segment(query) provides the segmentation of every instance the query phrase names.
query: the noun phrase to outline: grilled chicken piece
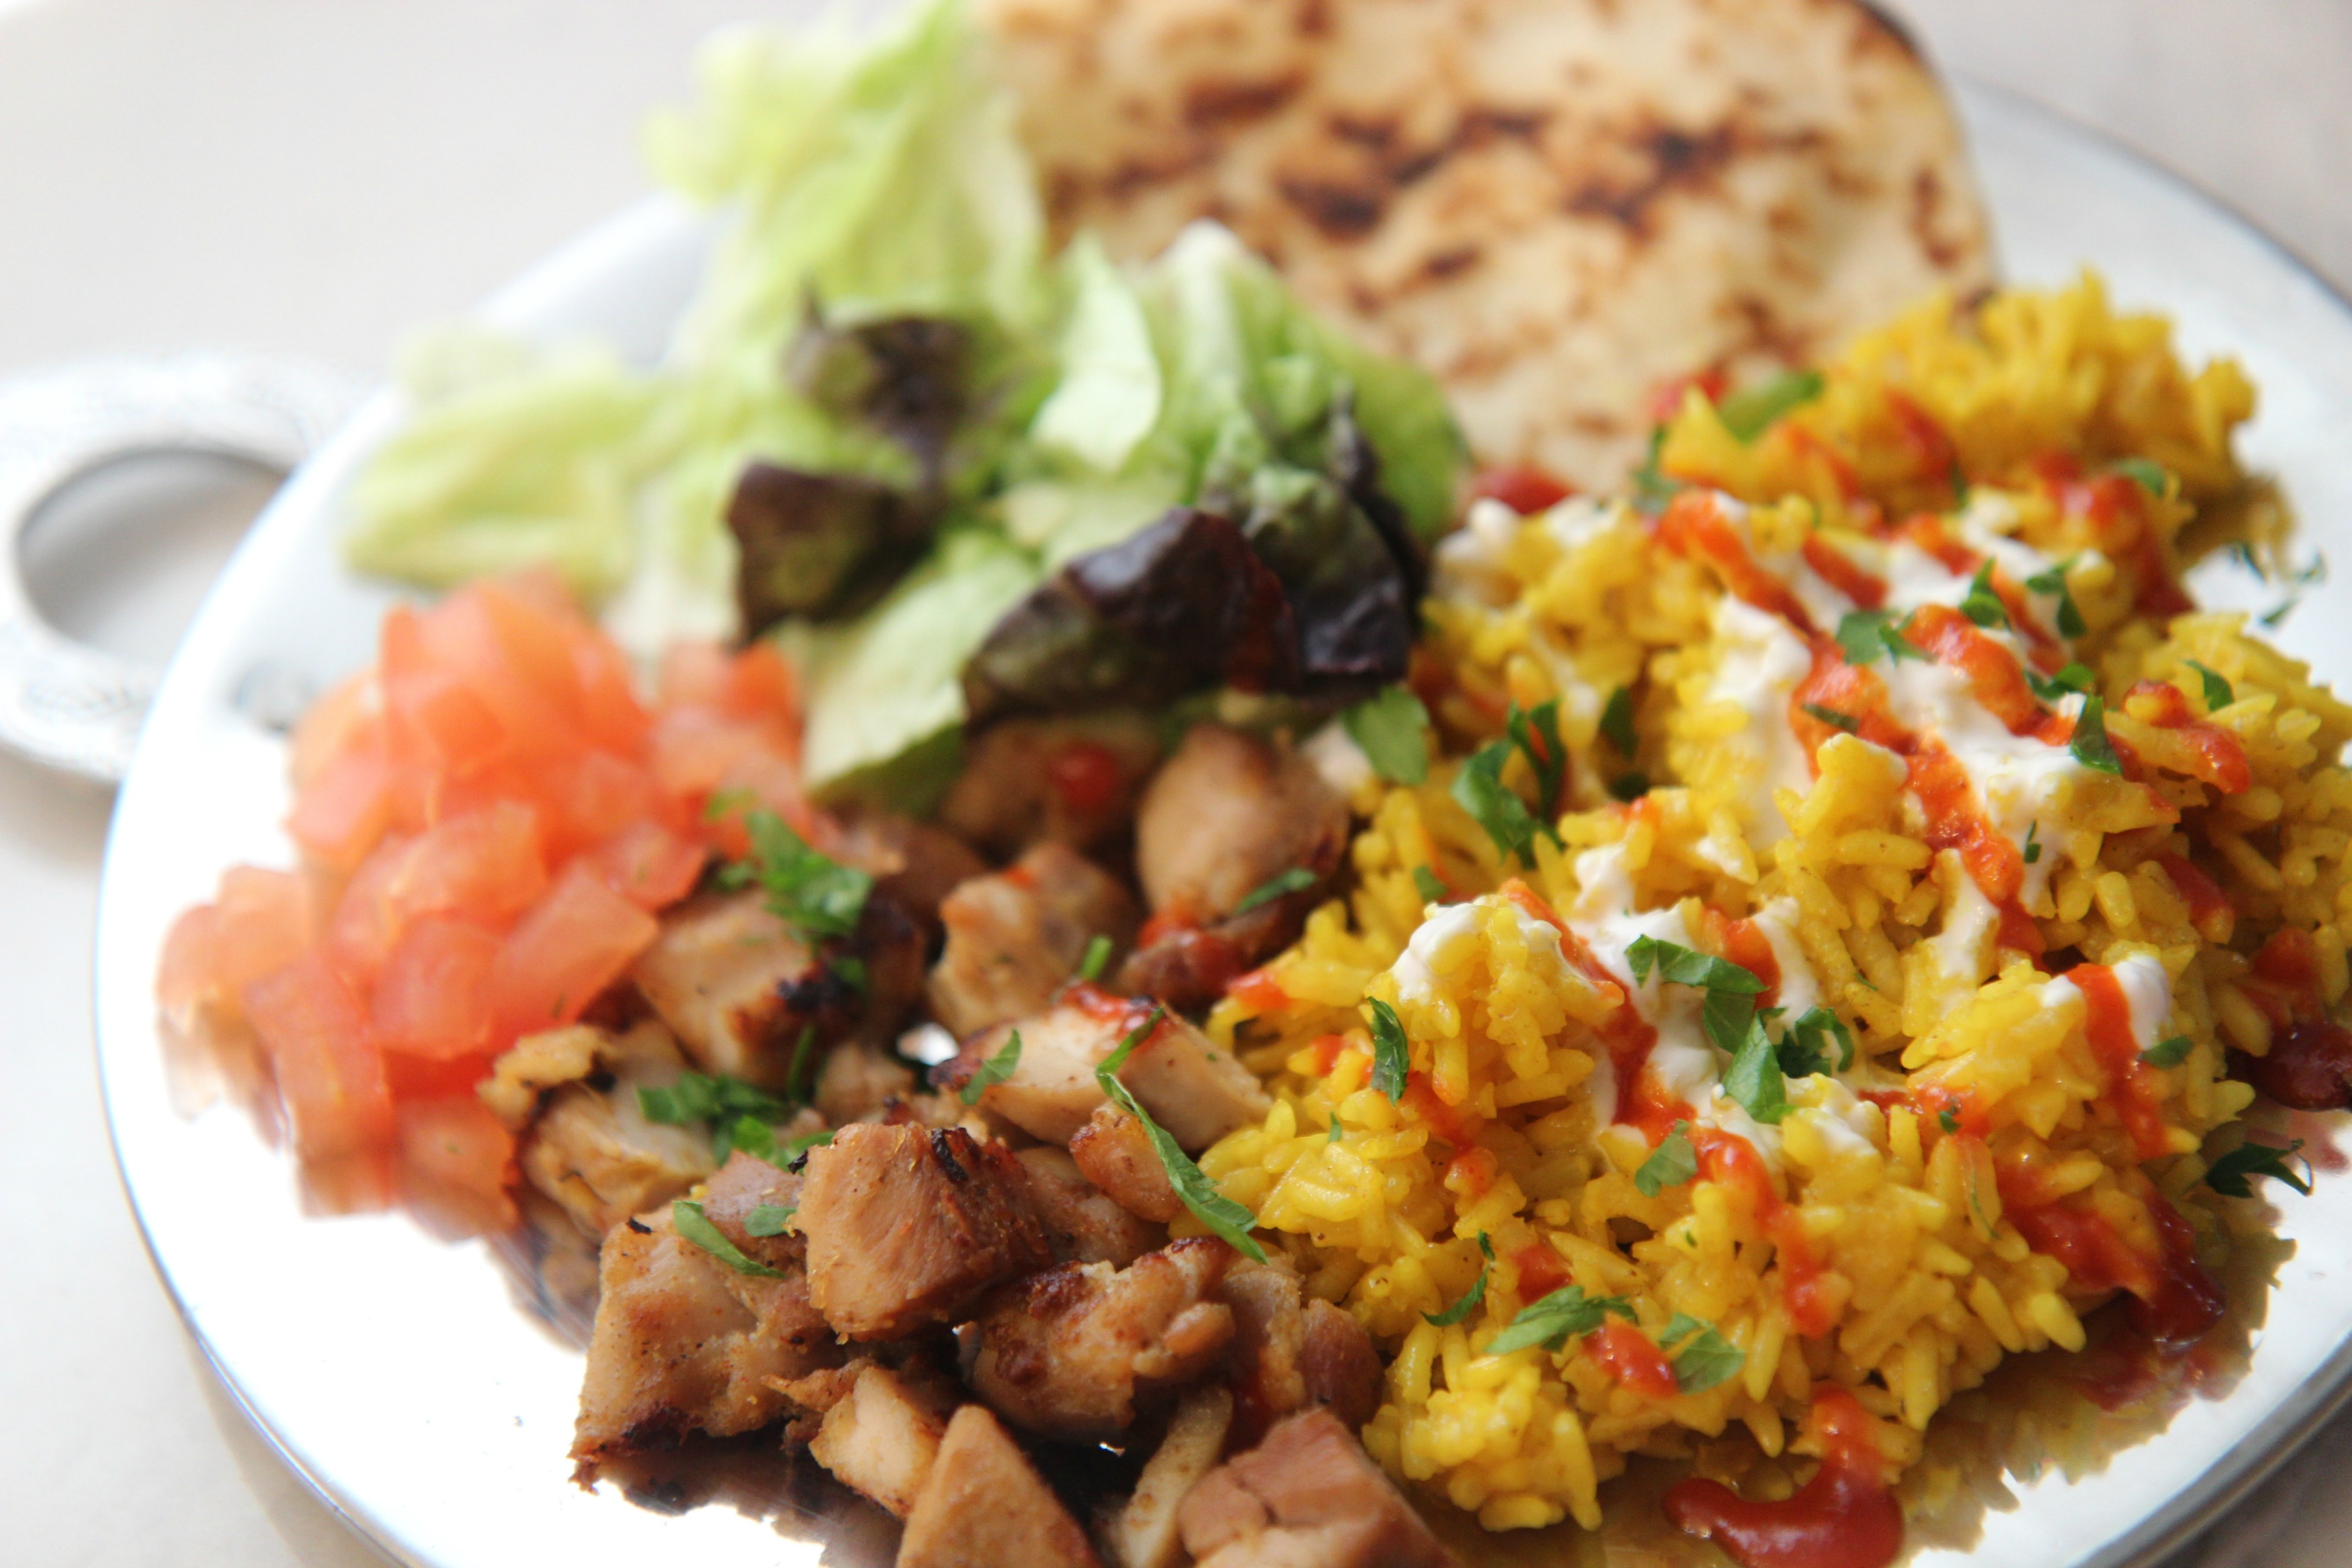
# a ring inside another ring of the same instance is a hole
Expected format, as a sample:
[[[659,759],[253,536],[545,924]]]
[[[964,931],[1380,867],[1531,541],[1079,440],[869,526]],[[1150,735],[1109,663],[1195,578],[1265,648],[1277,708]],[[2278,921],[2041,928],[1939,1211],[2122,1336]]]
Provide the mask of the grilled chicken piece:
[[[1046,1267],[1053,1258],[1044,1229],[1028,1199],[1026,1176],[1010,1151],[996,1142],[982,1143],[960,1128],[935,1131],[911,1125],[862,1124],[840,1129],[830,1144],[810,1151],[795,1227],[806,1237],[811,1299],[835,1331],[851,1340],[895,1339],[927,1325],[951,1323],[968,1304],[1001,1280]]]
[[[572,1451],[582,1483],[592,1482],[600,1462],[672,1445],[689,1433],[726,1436],[763,1426],[789,1408],[789,1400],[775,1387],[843,1359],[824,1320],[810,1303],[805,1279],[795,1273],[781,1279],[743,1274],[675,1233],[667,1210],[616,1226],[604,1239],[600,1269],[601,1295],[591,1341]]]
[[[999,857],[1011,857],[1040,842],[1057,842],[1085,850],[1109,843],[1131,820],[1137,795],[1161,752],[1152,724],[1139,717],[1117,715],[1074,719],[1013,719],[992,725],[970,742],[963,770],[941,803],[940,819],[967,840]]]
[[[1181,1398],[1160,1444],[1143,1468],[1134,1491],[1103,1524],[1102,1536],[1107,1554],[1118,1568],[1175,1568],[1181,1554],[1178,1520],[1180,1506],[1194,1486],[1218,1464],[1232,1422],[1234,1400],[1224,1386],[1209,1384],[1190,1388]]]
[[[815,1086],[814,1103],[828,1125],[838,1127],[881,1117],[894,1101],[903,1101],[913,1094],[916,1083],[915,1070],[885,1049],[861,1041],[839,1045],[826,1056]]]
[[[986,1089],[978,1104],[1044,1142],[1067,1145],[1107,1100],[1095,1076],[1096,1066],[1150,1016],[1145,1004],[1109,997],[1089,986],[1071,985],[1051,1011],[1021,1021],[1022,1056],[1011,1078]],[[1188,1152],[1197,1152],[1239,1127],[1258,1123],[1272,1105],[1260,1081],[1240,1062],[1215,1048],[1199,1029],[1172,1014],[1132,1053],[1118,1076],[1139,1102]],[[1005,1046],[1012,1029],[1003,1026],[969,1039],[956,1058],[933,1070],[934,1083],[957,1090]]]
[[[1041,1011],[1078,967],[1093,937],[1105,934],[1121,950],[1133,939],[1137,917],[1132,900],[1113,878],[1079,854],[1057,842],[1034,847],[1006,870],[967,880],[940,907],[947,942],[929,978],[929,997],[939,1020],[959,1037]]]
[[[635,1091],[652,1082],[624,1074],[609,1095],[579,1084],[567,1084],[550,1096],[517,1153],[518,1169],[532,1186],[558,1203],[586,1236],[600,1238],[629,1217],[678,1198],[714,1169],[709,1143],[698,1131],[647,1122],[639,1108]]]
[[[761,1237],[747,1226],[753,1211],[761,1207],[794,1210],[798,1205],[804,1179],[738,1149],[707,1184],[701,1202],[705,1216],[740,1249],[759,1264],[786,1271],[805,1270],[806,1240],[793,1229]]]
[[[895,1568],[1100,1568],[1084,1533],[1003,1426],[983,1407],[967,1404],[950,1420],[927,1479],[907,1520]]]
[[[940,933],[940,906],[957,885],[987,873],[989,865],[959,837],[944,828],[878,809],[858,809],[844,822],[835,858],[875,877],[874,892],[896,904],[922,928],[929,942]]]
[[[838,1479],[902,1520],[911,1512],[936,1457],[956,1403],[951,1390],[942,1390],[867,1361],[858,1366],[844,1394],[828,1407],[809,1446],[811,1456]]]
[[[1236,1433],[1241,1443],[1254,1442],[1276,1420],[1309,1406],[1329,1407],[1350,1431],[1360,1428],[1378,1407],[1381,1372],[1380,1359],[1365,1330],[1347,1311],[1327,1301],[1305,1296],[1300,1278],[1286,1265],[1238,1261],[1222,1283],[1218,1297],[1233,1310],[1236,1330],[1225,1363],[1236,1400]]]
[[[1291,1416],[1270,1430],[1261,1444],[1213,1470],[1185,1497],[1179,1516],[1183,1542],[1200,1568],[1458,1568],[1458,1564],[1334,1415],[1318,1409]]]
[[[1128,1212],[1162,1226],[1173,1220],[1182,1206],[1157,1152],[1140,1121],[1108,1103],[1098,1107],[1070,1142],[1069,1153],[1079,1173]]]
[[[847,1034],[858,1003],[855,990],[835,979],[814,952],[763,905],[764,894],[752,890],[719,898],[696,900],[664,916],[660,936],[635,965],[634,977],[642,994],[704,1070],[731,1075],[770,1089],[785,1088],[794,1047],[803,1029],[814,1026],[821,1042]]]
[[[1094,1440],[1113,1438],[1132,1422],[1138,1399],[1184,1382],[1213,1364],[1233,1335],[1233,1311],[1213,1295],[1236,1254],[1220,1238],[1196,1237],[1176,1241],[1118,1271],[1107,1264],[1064,1264],[1004,1287],[982,1303],[975,1323],[962,1331],[966,1381],[983,1401],[1017,1426],[1051,1437]]]
[[[1289,747],[1213,724],[1196,725],[1147,789],[1137,815],[1137,869],[1160,933],[1121,967],[1118,986],[1130,994],[1151,994],[1186,1011],[1212,1003],[1228,983],[1294,940],[1340,865],[1349,823],[1347,804],[1309,761]],[[1245,912],[1236,912],[1251,894],[1285,873],[1302,870],[1313,880]]]
[[[546,1091],[589,1077],[596,1068],[598,1049],[606,1038],[603,1031],[590,1026],[575,1025],[523,1037],[494,1060],[490,1076],[477,1087],[478,1097],[511,1131],[520,1132],[529,1124]]]
[[[1167,1240],[1164,1226],[1149,1223],[1120,1205],[1083,1175],[1070,1155],[1060,1149],[1040,1146],[1021,1151],[1017,1156],[1028,1177],[1031,1201],[1044,1224],[1057,1262],[1104,1263],[1122,1268]]]

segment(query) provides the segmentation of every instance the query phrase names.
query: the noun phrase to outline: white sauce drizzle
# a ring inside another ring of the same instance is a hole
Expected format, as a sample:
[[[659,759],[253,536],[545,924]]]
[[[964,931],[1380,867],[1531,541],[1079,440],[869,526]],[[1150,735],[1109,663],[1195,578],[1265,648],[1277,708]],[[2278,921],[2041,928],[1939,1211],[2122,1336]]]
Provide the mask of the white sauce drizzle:
[[[1745,803],[1761,851],[1787,836],[1789,829],[1772,799],[1776,789],[1810,790],[1812,777],[1810,757],[1789,722],[1789,706],[1796,689],[1811,670],[1812,656],[1806,643],[1780,618],[1727,594],[1717,603],[1713,616],[1719,657],[1707,695],[1710,701],[1736,706],[1747,715],[1746,728],[1730,742],[1746,754],[1752,769]]]

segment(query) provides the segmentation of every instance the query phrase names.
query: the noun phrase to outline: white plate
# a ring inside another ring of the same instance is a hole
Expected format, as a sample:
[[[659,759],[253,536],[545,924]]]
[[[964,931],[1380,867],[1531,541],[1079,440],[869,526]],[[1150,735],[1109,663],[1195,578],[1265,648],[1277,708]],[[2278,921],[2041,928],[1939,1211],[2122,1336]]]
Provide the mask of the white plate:
[[[387,593],[343,573],[333,551],[339,491],[396,415],[379,395],[278,495],[212,594],[163,683],[121,798],[107,857],[97,944],[97,1024],[103,1081],[123,1177],[160,1268],[190,1328],[258,1426],[353,1527],[404,1563],[444,1568],[692,1563],[701,1568],[817,1562],[816,1521],[708,1506],[667,1516],[566,1479],[580,1360],[519,1310],[483,1245],[436,1242],[398,1215],[319,1220],[303,1215],[289,1165],[236,1111],[174,1112],[157,1034],[151,988],[163,933],[232,860],[287,865],[283,744],[240,716],[235,698],[257,670],[322,685],[367,660]],[[2352,310],[2283,252],[2206,196],[2043,112],[1980,90],[1960,92],[2011,279],[2054,284],[2095,265],[2120,304],[2169,311],[2189,354],[2235,353],[2262,388],[2262,410],[2242,438],[2248,462],[2284,478],[2313,543],[2352,554]],[[2352,1173],[2336,1172],[2308,1201],[2286,1196],[2280,1228],[2293,1244],[2243,1375],[2226,1397],[2199,1403],[2119,1461],[2069,1483],[2053,1467],[2032,1483],[2011,1479],[2015,1508],[1986,1514],[1979,1552],[2011,1568],[2144,1562],[2237,1496],[2335,1405],[2352,1361]],[[595,231],[529,274],[486,307],[489,320],[536,334],[593,333],[650,359],[697,278],[707,233],[681,209],[651,203]],[[2279,639],[2327,674],[2352,679],[2352,618],[2309,603]],[[2266,605],[2272,592],[2224,569],[2197,583],[2208,603]],[[1922,1550],[1919,1563],[1958,1561],[1958,1551]]]

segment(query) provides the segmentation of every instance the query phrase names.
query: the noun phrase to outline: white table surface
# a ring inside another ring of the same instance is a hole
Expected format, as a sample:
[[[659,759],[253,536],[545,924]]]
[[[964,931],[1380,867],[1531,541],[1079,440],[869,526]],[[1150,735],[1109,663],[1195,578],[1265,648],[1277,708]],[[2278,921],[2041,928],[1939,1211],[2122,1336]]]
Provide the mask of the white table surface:
[[[103,351],[226,346],[290,352],[372,375],[407,327],[459,310],[539,255],[644,190],[633,149],[641,111],[685,91],[693,40],[725,20],[807,14],[809,5],[731,0],[0,0],[0,374]],[[339,1568],[379,1562],[277,1464],[183,1334],[131,1223],[107,1149],[88,1037],[89,938],[108,801],[104,794],[0,757],[0,980],[9,1005],[0,1044],[0,1188],[16,1218],[0,1266],[0,1565]],[[2342,286],[2352,286],[2352,202],[2341,193],[2352,139],[2352,5],[2344,0],[1896,0],[1942,61],[2049,102],[2158,157],[2267,226]],[[87,531],[41,547],[60,622],[129,651],[161,653],[191,603],[207,556],[267,490],[247,478],[196,488],[168,475],[78,508]],[[2352,1491],[2294,1468],[2178,1563],[2294,1568],[2352,1561]],[[136,527],[138,501],[177,496],[198,542],[174,551]],[[2342,1422],[2315,1447],[2341,1451],[2352,1426]]]

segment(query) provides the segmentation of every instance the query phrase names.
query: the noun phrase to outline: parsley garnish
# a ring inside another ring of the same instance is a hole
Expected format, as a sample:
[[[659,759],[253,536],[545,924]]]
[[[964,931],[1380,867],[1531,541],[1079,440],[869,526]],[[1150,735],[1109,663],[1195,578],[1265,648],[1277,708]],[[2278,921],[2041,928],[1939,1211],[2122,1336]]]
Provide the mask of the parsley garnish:
[[[1371,1079],[1373,1087],[1394,1103],[1400,1101],[1407,1085],[1409,1068],[1409,1047],[1406,1034],[1398,1015],[1387,1002],[1376,998],[1370,1000],[1374,1059]]]
[[[1166,1007],[1158,1005],[1094,1070],[1097,1084],[1110,1102],[1141,1122],[1180,1200],[1206,1226],[1255,1261],[1265,1264],[1267,1255],[1250,1233],[1255,1219],[1249,1210],[1223,1194],[1163,1128],[1144,1110],[1116,1075],[1135,1049],[1155,1033],[1166,1016]]]
[[[1449,1327],[1460,1323],[1483,1302],[1488,1284],[1488,1268],[1483,1264],[1476,1278],[1467,1291],[1451,1306],[1437,1313],[1423,1314],[1425,1321],[1435,1327]],[[1477,1237],[1478,1247],[1489,1265],[1495,1257],[1487,1233],[1481,1231]]]
[[[1600,1327],[1605,1314],[1613,1313],[1629,1321],[1636,1321],[1633,1309],[1623,1297],[1588,1298],[1581,1286],[1570,1285],[1556,1290],[1522,1309],[1507,1327],[1486,1346],[1486,1353],[1498,1356],[1538,1344],[1553,1352],[1564,1347],[1569,1339],[1586,1334]]]
[[[1820,372],[1809,369],[1784,373],[1759,385],[1728,395],[1717,406],[1717,413],[1726,427],[1743,444],[1751,442],[1783,415],[1819,397],[1826,385]]]
[[[2184,1061],[2193,1047],[2193,1043],[2187,1036],[2173,1036],[2139,1053],[2139,1060],[2150,1066],[2168,1068],[2178,1066]]]
[[[1692,1180],[1697,1173],[1696,1156],[1688,1135],[1689,1123],[1678,1119],[1667,1134],[1633,1173],[1634,1185],[1643,1196],[1654,1197],[1666,1187],[1681,1185]]]
[[[2088,768],[2119,776],[2123,769],[2105,732],[2104,702],[2100,695],[2086,695],[2069,743],[2070,752],[2078,763]]]
[[[1415,887],[1425,903],[1447,901],[1449,890],[1430,867],[1423,865],[1416,865],[1411,869]]]
[[[958,1093],[961,1102],[968,1108],[976,1105],[988,1089],[1008,1080],[1018,1068],[1023,1048],[1018,1028],[1012,1031],[1005,1046],[983,1062],[978,1070]]]
[[[847,936],[856,931],[873,882],[869,873],[839,863],[812,847],[778,816],[761,806],[744,810],[741,819],[751,844],[751,858],[722,866],[718,880],[722,888],[734,889],[758,884],[765,892],[768,910],[810,942]]]
[[[674,1228],[682,1238],[707,1251],[742,1275],[775,1279],[788,1278],[785,1272],[754,1261],[735,1246],[707,1216],[701,1204],[680,1199],[673,1204],[672,1214]]]
[[[1507,740],[1491,742],[1472,755],[1457,773],[1451,789],[1452,796],[1486,832],[1501,854],[1517,856],[1529,866],[1535,865],[1534,842],[1539,831],[1558,838],[1555,828],[1532,816],[1517,795],[1501,782],[1500,772],[1514,745]]]
[[[1426,779],[1430,758],[1424,732],[1430,720],[1422,700],[1407,688],[1394,685],[1343,711],[1340,723],[1380,776],[1394,784],[1417,786]]]
[[[815,1027],[814,1024],[804,1025],[796,1043],[788,1067],[786,1079],[793,1104],[805,1105],[813,1100],[813,1075],[814,1065]]]
[[[1653,426],[1643,465],[1632,476],[1635,507],[1645,515],[1654,516],[1665,508],[1675,494],[1686,487],[1682,481],[1664,475],[1660,466],[1660,458],[1667,430],[1664,425]]]
[[[856,957],[845,955],[829,960],[826,968],[852,990],[861,995],[866,994],[867,987],[867,969],[864,961]]]
[[[2134,457],[2117,460],[2109,465],[2111,471],[2129,477],[2150,495],[2160,499],[2166,493],[2168,479],[2166,468],[2147,458]]]
[[[1878,609],[1863,609],[1849,613],[1841,619],[1835,636],[1847,662],[1859,668],[1883,654],[1894,661],[1907,659],[1928,662],[1932,657],[1906,638],[1892,613]]]
[[[2073,564],[2073,557],[2025,580],[2028,588],[2041,594],[2056,595],[2059,601],[2055,619],[2056,629],[2062,637],[2072,638],[2082,637],[2086,630],[2086,626],[2066,584],[2066,574]]]
[[[2029,685],[2037,698],[2045,702],[2055,703],[2069,694],[2088,694],[2095,685],[2095,674],[2085,665],[2075,661],[2065,666],[2053,675],[2045,676],[2027,666],[2024,671]]]
[[[1685,1394],[1696,1394],[1716,1387],[1738,1373],[1745,1364],[1745,1352],[1727,1341],[1714,1325],[1678,1311],[1657,1338],[1661,1349],[1672,1351],[1675,1345],[1688,1342],[1672,1362],[1679,1390]]]
[[[1513,702],[1506,721],[1510,742],[1527,760],[1538,781],[1538,808],[1547,819],[1558,812],[1567,768],[1567,753],[1558,727],[1558,700],[1548,700],[1525,713]]]
[[[1992,586],[1993,562],[1985,561],[1971,580],[1968,592],[1958,606],[1960,612],[1978,626],[1988,628],[2007,628],[2010,624],[2007,608]]]
[[[1937,1119],[1939,1127],[1947,1133],[1957,1132],[1960,1126],[1960,1117],[1957,1109],[1948,1105],[1938,1111]]]
[[[2038,842],[2038,819],[2029,825],[2028,837],[2022,847],[2022,862],[2029,866],[2037,864],[2042,853],[2042,847]]]
[[[1647,773],[1636,770],[1626,772],[1611,781],[1607,786],[1608,793],[1618,801],[1627,803],[1641,799],[1650,792],[1652,785]]]
[[[796,1212],[796,1205],[778,1205],[762,1204],[752,1208],[742,1223],[747,1234],[758,1237],[771,1237],[782,1234]]]
[[[1283,871],[1251,890],[1234,907],[1233,913],[1236,915],[1245,914],[1288,895],[1313,887],[1318,879],[1314,872],[1305,868],[1294,867]]]
[[[2278,1180],[2308,1196],[2313,1187],[2307,1174],[2298,1174],[2289,1163],[2305,1145],[2298,1138],[2284,1148],[2250,1141],[2216,1157],[2202,1180],[2216,1191],[2233,1197],[2252,1197],[2251,1177],[2262,1176]]]
[[[1675,944],[1643,935],[1628,945],[1625,958],[1637,984],[1646,982],[1654,965],[1663,981],[1690,986],[1706,992],[1701,1016],[1707,1036],[1718,1047],[1736,1054],[1747,1039],[1754,1010],[1753,997],[1763,991],[1763,983],[1742,966]]]
[[[2220,674],[2197,660],[2185,660],[2188,666],[2199,673],[2202,685],[2202,692],[2209,712],[2217,711],[2234,703],[2234,691],[2231,683]]]
[[[1327,1143],[1338,1143],[1342,1136],[1342,1127],[1336,1111],[1331,1116],[1327,1128]]]
[[[1112,940],[1107,934],[1097,933],[1089,939],[1076,976],[1080,983],[1091,983],[1099,978],[1106,967],[1114,947]]]
[[[790,1119],[797,1102],[772,1095],[740,1079],[723,1075],[708,1076],[688,1069],[670,1086],[639,1088],[637,1095],[639,1111],[647,1121],[668,1126],[701,1121],[710,1128],[715,1158],[722,1163],[732,1151],[738,1148],[764,1159],[772,1159],[774,1144],[771,1124]],[[796,1052],[793,1078],[796,1083],[803,1071],[802,1057]],[[813,1038],[813,1029],[803,1031],[803,1048]]]
[[[1778,1124],[1793,1110],[1786,1100],[1784,1077],[1776,1048],[1759,1021],[1751,1019],[1745,1037],[1722,1078],[1722,1091],[1760,1123]]]
[[[1790,1022],[1777,1051],[1783,1072],[1789,1077],[1827,1076],[1831,1071],[1831,1047],[1833,1042],[1837,1049],[1835,1069],[1842,1071],[1852,1067],[1856,1050],[1850,1029],[1833,1010],[1817,1004]]]
[[[1599,732],[1624,757],[1630,760],[1636,754],[1638,740],[1634,721],[1633,700],[1629,687],[1620,686],[1613,689],[1605,705],[1600,721]]]
[[[1816,703],[1806,702],[1800,705],[1801,710],[1817,721],[1851,734],[1858,730],[1859,721],[1851,715]]]

